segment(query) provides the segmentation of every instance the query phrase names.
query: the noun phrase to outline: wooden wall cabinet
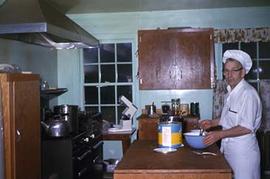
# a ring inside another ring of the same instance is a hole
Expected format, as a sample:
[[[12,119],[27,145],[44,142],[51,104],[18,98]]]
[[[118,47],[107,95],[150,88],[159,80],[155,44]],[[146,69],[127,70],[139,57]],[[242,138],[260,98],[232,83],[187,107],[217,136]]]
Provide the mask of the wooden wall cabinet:
[[[0,82],[1,92],[2,110],[4,130],[4,148],[5,170],[5,179],[41,179],[41,164],[40,159],[41,157],[40,140],[40,79],[39,75],[25,74],[18,74],[16,73],[12,74],[0,73]]]
[[[162,89],[208,89],[214,86],[214,52],[213,29],[209,28],[187,28],[183,29],[150,30],[142,30],[138,31],[138,39],[139,71],[139,81],[141,90]]]

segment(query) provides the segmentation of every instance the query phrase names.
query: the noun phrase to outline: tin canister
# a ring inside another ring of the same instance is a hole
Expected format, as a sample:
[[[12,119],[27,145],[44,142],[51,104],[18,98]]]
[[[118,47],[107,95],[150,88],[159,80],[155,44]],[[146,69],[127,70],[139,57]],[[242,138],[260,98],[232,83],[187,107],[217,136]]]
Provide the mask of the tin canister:
[[[158,143],[159,147],[172,148],[177,148],[181,146],[182,144],[182,122],[160,122],[158,126]]]

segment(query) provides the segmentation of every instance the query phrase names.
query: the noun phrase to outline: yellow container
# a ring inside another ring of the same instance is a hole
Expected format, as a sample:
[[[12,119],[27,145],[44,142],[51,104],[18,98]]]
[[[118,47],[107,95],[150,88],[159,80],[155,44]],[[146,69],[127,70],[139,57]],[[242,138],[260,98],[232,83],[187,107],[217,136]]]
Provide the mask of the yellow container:
[[[183,142],[182,137],[182,123],[180,122],[160,122],[158,126],[158,141],[159,147],[177,148],[181,146]]]

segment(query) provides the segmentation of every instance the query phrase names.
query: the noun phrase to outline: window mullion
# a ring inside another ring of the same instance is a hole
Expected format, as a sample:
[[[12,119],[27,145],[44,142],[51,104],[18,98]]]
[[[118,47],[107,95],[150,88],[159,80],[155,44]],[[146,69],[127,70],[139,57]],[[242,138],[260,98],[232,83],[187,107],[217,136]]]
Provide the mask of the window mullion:
[[[115,44],[115,49],[114,47],[115,53],[114,52],[115,56],[114,58],[115,66],[115,122],[117,125],[119,121],[118,120],[118,109],[117,105],[118,107],[117,103],[118,99],[117,100],[118,95],[117,97],[118,91],[117,92],[118,80],[118,75],[117,60],[117,46],[115,42],[114,46]]]
[[[98,90],[98,111],[101,112],[101,88],[100,90],[101,86],[100,88],[101,84],[101,61],[100,56],[101,58],[100,52],[100,48],[98,48],[98,88],[97,86]]]

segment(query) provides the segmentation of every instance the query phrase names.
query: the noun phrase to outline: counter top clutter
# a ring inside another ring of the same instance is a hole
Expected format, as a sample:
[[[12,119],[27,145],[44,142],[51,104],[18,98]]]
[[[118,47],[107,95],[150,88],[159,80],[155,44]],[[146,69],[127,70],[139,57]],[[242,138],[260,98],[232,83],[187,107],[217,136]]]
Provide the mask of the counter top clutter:
[[[156,179],[173,179],[177,178],[186,179],[184,178],[193,179],[197,178],[204,179],[232,179],[232,171],[222,154],[220,152],[217,146],[213,145],[203,150],[203,152],[206,152],[205,155],[201,151],[197,152],[186,144],[182,147],[178,148],[177,151],[165,154],[153,151],[157,146],[157,141],[142,140],[138,140],[132,144],[127,152],[116,168],[114,172],[114,179],[130,179],[128,178],[139,179],[149,178]],[[213,153],[217,155],[209,155],[209,153],[211,154]]]

